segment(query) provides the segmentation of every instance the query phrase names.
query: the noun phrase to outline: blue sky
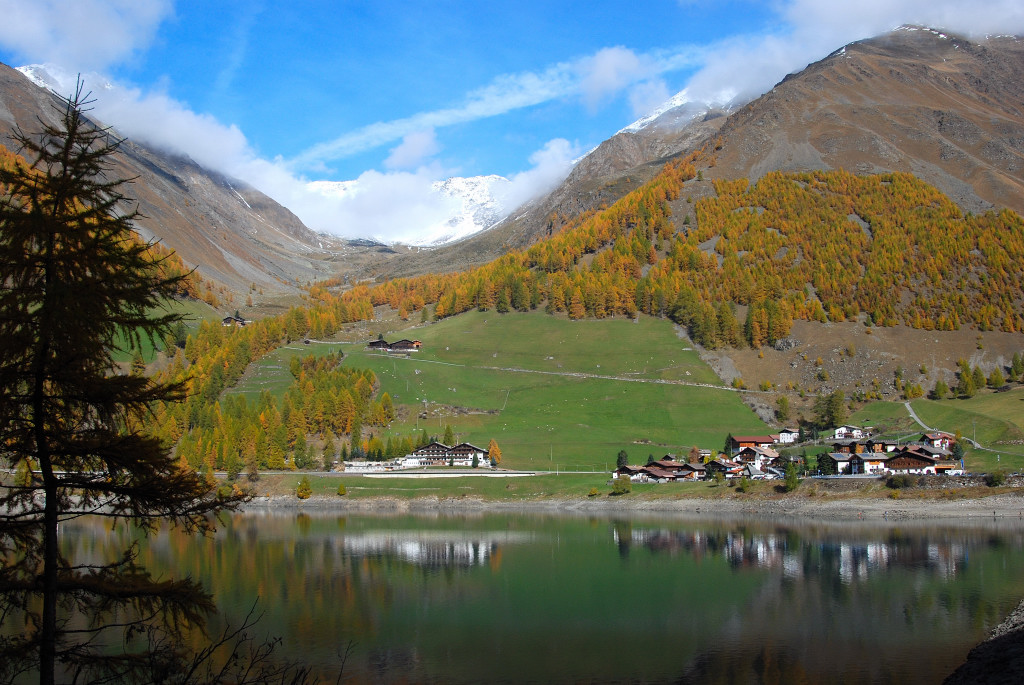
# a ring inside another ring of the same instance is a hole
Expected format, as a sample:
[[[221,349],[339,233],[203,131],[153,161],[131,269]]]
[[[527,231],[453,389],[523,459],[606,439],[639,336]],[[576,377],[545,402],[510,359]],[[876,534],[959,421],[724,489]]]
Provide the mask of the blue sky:
[[[879,34],[903,23],[921,23],[969,33],[1024,32],[1024,9],[1019,1],[863,0],[855,4],[802,0],[741,1],[649,0],[645,3],[532,1],[487,2],[379,0],[370,2],[107,0],[0,0],[0,60],[12,66],[47,62],[72,75],[81,71],[99,98],[96,114],[131,137],[182,151],[206,165],[246,180],[292,209],[311,227],[343,235],[412,241],[420,227],[445,213],[428,195],[429,182],[451,175],[503,174],[519,184],[518,200],[537,194],[564,177],[574,159],[684,88],[693,100],[720,103],[757,96],[785,76],[853,40]],[[330,197],[308,190],[306,181],[359,179],[361,199]]]

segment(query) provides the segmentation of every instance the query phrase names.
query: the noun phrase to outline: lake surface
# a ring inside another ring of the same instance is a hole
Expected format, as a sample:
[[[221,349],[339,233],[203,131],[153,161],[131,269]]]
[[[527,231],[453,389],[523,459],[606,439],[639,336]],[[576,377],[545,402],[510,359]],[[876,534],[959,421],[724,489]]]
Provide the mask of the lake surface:
[[[282,653],[305,660],[326,676],[335,672],[346,643],[354,645],[343,672],[355,682],[862,683],[938,683],[961,663],[967,652],[1024,597],[1024,522],[999,520],[968,527],[712,521],[626,517],[618,519],[509,514],[419,517],[266,512],[234,515],[212,540],[162,533],[146,543],[141,560],[155,575],[194,576],[214,593],[221,612],[211,626],[227,620],[237,625],[258,597],[268,633],[284,638]],[[112,540],[100,523],[64,527],[64,541],[82,555],[100,555]]]

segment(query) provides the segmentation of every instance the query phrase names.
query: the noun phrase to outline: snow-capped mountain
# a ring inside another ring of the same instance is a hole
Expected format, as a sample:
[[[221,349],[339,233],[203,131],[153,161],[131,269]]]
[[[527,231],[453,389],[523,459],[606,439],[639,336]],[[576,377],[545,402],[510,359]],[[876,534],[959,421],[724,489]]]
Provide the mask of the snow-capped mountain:
[[[445,209],[439,216],[436,211],[423,212],[425,216],[431,216],[426,225],[413,227],[408,233],[417,237],[398,241],[409,245],[420,246],[438,246],[464,238],[489,228],[503,219],[515,207],[507,207],[504,199],[511,182],[504,177],[497,175],[470,177],[451,177],[430,184],[430,192],[436,196],[438,206]],[[337,182],[327,181],[314,181],[306,185],[310,190],[325,196],[350,197],[354,199],[367,190],[359,180]]]
[[[450,242],[473,234],[491,227],[503,219],[513,208],[504,206],[502,199],[510,183],[508,179],[498,175],[470,177],[452,177],[432,184],[433,189],[444,195],[461,201],[461,211],[449,219],[446,224],[451,233],[434,242],[439,243]]]

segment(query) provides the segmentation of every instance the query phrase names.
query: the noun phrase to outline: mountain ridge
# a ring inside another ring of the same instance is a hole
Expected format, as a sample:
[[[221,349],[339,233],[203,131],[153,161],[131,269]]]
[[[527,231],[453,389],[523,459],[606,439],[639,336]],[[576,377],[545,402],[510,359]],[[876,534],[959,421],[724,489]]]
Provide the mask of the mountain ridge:
[[[135,227],[145,239],[157,240],[174,249],[182,259],[204,277],[219,283],[228,302],[250,291],[278,294],[295,293],[303,283],[334,276],[338,254],[346,249],[343,243],[312,232],[290,211],[244,183],[209,170],[183,155],[170,153],[134,140],[124,138],[113,158],[113,174],[133,181],[127,192],[137,202],[142,216]],[[30,134],[39,129],[39,122],[54,123],[56,112],[62,110],[62,102],[48,87],[40,86],[38,73],[35,79],[5,65],[0,65],[0,144],[10,147],[13,133],[19,129]],[[106,124],[92,121],[98,128]]]
[[[701,172],[709,179],[748,178],[753,182],[769,171],[805,171],[843,168],[861,172],[908,171],[939,187],[967,212],[1007,206],[1024,214],[1024,44],[1019,37],[991,36],[973,41],[950,32],[907,26],[880,36],[850,43],[783,79],[765,94],[735,108],[709,108],[702,116],[677,118],[683,126],[657,125],[676,114],[670,108],[646,127],[622,129],[582,160],[558,188],[492,230],[500,232],[505,243],[524,247],[552,230],[552,215],[572,216],[618,199],[655,175],[665,162],[705,147],[708,153]],[[974,137],[973,145],[958,144],[958,136]],[[985,121],[988,114],[995,115],[998,127]],[[713,192],[708,184],[696,193]],[[871,120],[861,121],[861,114],[871,114]]]

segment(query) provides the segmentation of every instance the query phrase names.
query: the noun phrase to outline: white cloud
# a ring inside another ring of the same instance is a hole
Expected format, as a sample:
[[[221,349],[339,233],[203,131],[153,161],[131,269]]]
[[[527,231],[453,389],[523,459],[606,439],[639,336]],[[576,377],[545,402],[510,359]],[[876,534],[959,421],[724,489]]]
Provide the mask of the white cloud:
[[[376,122],[311,147],[289,161],[295,168],[315,168],[327,161],[342,158],[396,141],[411,133],[484,119],[561,98],[580,97],[590,106],[595,106],[605,99],[640,81],[648,80],[660,74],[690,66],[697,62],[699,51],[691,46],[682,46],[676,49],[655,51],[638,55],[622,47],[602,49],[593,55],[553,65],[542,71],[500,75],[487,85],[467,93],[464,102],[458,106],[419,113],[407,118]]]
[[[293,205],[287,205],[312,227],[333,234],[346,237],[371,237],[380,241],[413,243],[429,241],[432,236],[443,232],[441,226],[462,206],[459,200],[443,196],[432,189],[432,184],[442,173],[438,168],[422,168],[414,172],[397,172],[383,173],[371,170],[363,173],[344,190],[338,191],[335,186],[323,183],[306,186],[293,200]]]
[[[591,57],[580,61],[581,81],[580,85],[584,99],[588,107],[593,110],[605,99],[617,94],[636,81],[645,78],[649,73],[651,66],[637,56],[633,51],[620,46],[600,50]]]
[[[150,43],[160,23],[172,13],[173,0],[0,0],[0,42],[26,62],[48,62],[69,65],[83,71],[103,69],[123,60]]]
[[[628,97],[634,117],[642,117],[648,114],[664,103],[672,96],[665,82],[661,79],[654,79],[649,81],[645,81],[634,86],[629,91]]]
[[[734,37],[708,45],[684,45],[641,53],[617,46],[537,71],[500,75],[453,106],[368,125],[311,148],[291,161],[259,159],[242,132],[161,93],[109,85],[97,75],[86,75],[86,86],[97,92],[96,115],[133,139],[188,155],[204,166],[247,181],[296,213],[310,227],[349,237],[374,237],[388,241],[422,242],[424,232],[448,219],[456,201],[433,192],[430,185],[447,173],[436,166],[420,166],[439,151],[436,129],[498,115],[557,99],[578,98],[592,108],[625,92],[637,116],[647,113],[670,95],[661,75],[686,68],[699,67],[687,88],[691,99],[724,102],[738,96],[755,97],[792,72],[851,41],[876,35],[904,23],[918,23],[970,34],[1024,32],[1024,6],[1017,0],[966,3],[949,0],[862,0],[856,4],[801,0],[778,0],[778,30],[768,34]],[[73,65],[76,70],[98,69],[128,57],[151,41],[158,24],[171,13],[171,0],[0,0],[0,44],[29,58]],[[555,139],[530,156],[531,168],[512,177],[504,200],[512,208],[547,191],[566,176],[580,151],[565,139]],[[351,192],[331,195],[316,191],[294,169],[313,169],[328,161],[396,142],[387,160],[388,173],[369,171],[360,176]],[[246,52],[245,30],[239,29],[235,52],[216,80],[218,85],[228,84]],[[58,91],[70,93],[74,78]]]
[[[552,189],[567,176],[580,153],[579,147],[562,138],[549,141],[542,149],[535,152],[529,158],[532,167],[526,171],[513,175],[501,199],[506,207],[510,210]]]
[[[706,47],[703,65],[686,86],[694,99],[723,104],[734,97],[751,98],[767,91],[789,73],[797,71],[848,43],[882,34],[904,24],[917,24],[975,36],[991,33],[1024,33],[1024,6],[1017,0],[995,0],[988,2],[964,2],[960,0],[860,0],[854,4],[817,0],[789,0],[778,5],[783,29],[766,35],[752,35],[730,38]]]
[[[435,129],[431,128],[426,130],[413,132],[406,135],[400,144],[391,150],[390,154],[384,163],[385,167],[391,169],[413,169],[422,165],[424,161],[440,151],[440,147],[436,139]]]

